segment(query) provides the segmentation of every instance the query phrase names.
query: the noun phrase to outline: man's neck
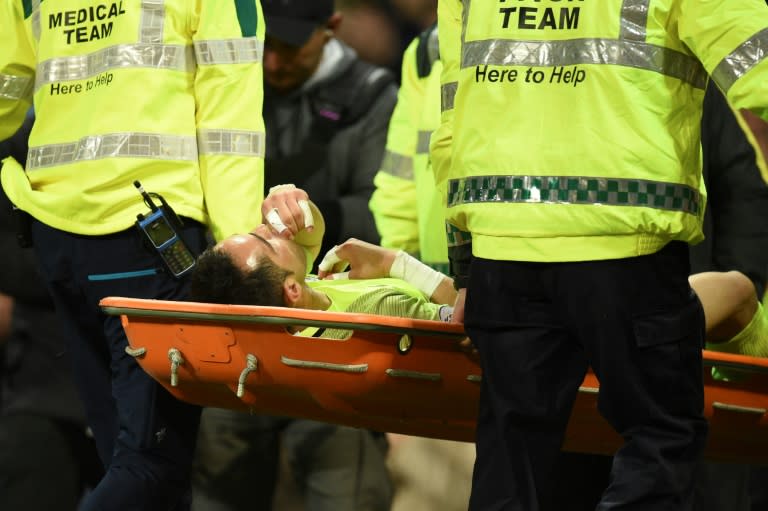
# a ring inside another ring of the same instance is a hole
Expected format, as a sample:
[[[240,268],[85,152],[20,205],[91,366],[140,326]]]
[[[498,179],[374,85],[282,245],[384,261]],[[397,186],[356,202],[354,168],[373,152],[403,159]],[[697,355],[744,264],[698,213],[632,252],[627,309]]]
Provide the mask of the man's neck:
[[[298,308],[302,308],[316,310],[326,310],[331,306],[331,301],[327,294],[305,285],[303,295],[305,298],[300,304],[296,304]]]

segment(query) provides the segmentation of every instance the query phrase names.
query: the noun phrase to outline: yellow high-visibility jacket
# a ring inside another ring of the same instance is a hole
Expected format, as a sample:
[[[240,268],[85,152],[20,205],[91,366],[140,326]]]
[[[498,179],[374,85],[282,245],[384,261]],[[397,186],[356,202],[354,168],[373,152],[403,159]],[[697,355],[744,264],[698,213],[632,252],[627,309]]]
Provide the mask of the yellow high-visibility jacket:
[[[700,168],[699,130],[704,87],[710,74],[735,109],[748,109],[768,120],[768,66],[763,49],[768,42],[768,8],[764,2],[694,0],[518,1],[508,3],[444,0],[438,9],[441,55],[445,67],[443,84],[454,83],[453,108],[440,147],[450,149],[435,166],[440,181],[446,183],[449,222],[470,234],[473,255],[496,260],[569,261],[621,258],[653,253],[672,240],[699,242],[705,201]]]
[[[436,28],[432,27],[412,42],[404,53],[398,101],[389,124],[386,153],[381,167],[374,180],[376,186],[370,204],[381,239],[381,245],[388,248],[400,249],[418,256],[425,263],[447,274],[448,257],[444,223],[445,214],[441,196],[436,190],[434,177],[429,159],[429,145],[431,134],[440,123],[440,80],[442,65],[438,59],[437,36]],[[422,50],[426,51],[428,59],[426,64]],[[430,67],[428,74],[423,68],[428,63]]]
[[[251,229],[260,222],[260,205],[263,194],[264,127],[261,112],[263,96],[262,69],[264,26],[259,0],[165,0],[156,2],[125,0],[3,0],[0,9],[0,139],[13,134],[34,98],[36,120],[30,138],[26,173],[15,160],[5,160],[1,183],[12,202],[42,222],[61,230],[88,235],[101,235],[127,229],[146,208],[132,182],[139,180],[147,191],[161,193],[178,214],[210,224],[216,238]]]

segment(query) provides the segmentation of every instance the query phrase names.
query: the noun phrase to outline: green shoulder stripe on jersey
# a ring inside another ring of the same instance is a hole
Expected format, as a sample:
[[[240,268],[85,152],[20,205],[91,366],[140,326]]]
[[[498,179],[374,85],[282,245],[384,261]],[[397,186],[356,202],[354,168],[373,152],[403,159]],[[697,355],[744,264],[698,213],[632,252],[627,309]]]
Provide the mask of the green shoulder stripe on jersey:
[[[257,14],[256,5],[254,0],[234,0],[242,37],[252,37],[256,35],[257,21]]]

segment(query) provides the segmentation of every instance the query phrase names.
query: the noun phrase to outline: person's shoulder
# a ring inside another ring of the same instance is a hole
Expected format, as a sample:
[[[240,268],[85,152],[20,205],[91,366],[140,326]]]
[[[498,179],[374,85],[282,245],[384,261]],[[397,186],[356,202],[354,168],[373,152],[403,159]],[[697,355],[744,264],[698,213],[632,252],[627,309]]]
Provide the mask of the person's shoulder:
[[[380,65],[369,62],[360,58],[354,50],[341,41],[340,43],[346,54],[347,64],[343,73],[340,74],[337,79],[350,82],[358,86],[374,90],[382,90],[386,85],[396,86],[396,78],[393,72],[387,68]]]
[[[343,43],[338,41],[344,52],[343,57],[339,64],[340,71],[316,87],[311,94],[314,103],[321,106],[325,110],[335,112],[339,118],[338,126],[349,126],[373,113],[384,109],[389,112],[393,109],[397,98],[397,83],[394,75],[390,70],[363,60],[350,48]]]

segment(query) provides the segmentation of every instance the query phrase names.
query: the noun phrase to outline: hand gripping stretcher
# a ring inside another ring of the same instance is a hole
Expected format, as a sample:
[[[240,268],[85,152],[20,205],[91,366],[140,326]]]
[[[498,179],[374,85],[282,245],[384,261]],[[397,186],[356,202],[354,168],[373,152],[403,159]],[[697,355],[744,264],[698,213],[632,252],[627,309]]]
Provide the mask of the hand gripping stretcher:
[[[108,297],[100,305],[107,314],[120,316],[130,344],[125,350],[136,359],[143,369],[177,398],[194,404],[285,416],[305,418],[388,432],[472,442],[482,373],[477,360],[457,347],[464,335],[461,326],[439,322],[372,315],[271,307],[224,305]],[[704,351],[705,413],[711,424],[706,456],[710,460],[756,463],[768,463],[768,359],[763,359]],[[622,445],[622,440],[596,410],[600,384],[590,371],[580,388],[565,438],[565,450],[611,455]],[[288,326],[327,328],[350,330],[346,340],[296,336],[286,331]],[[733,382],[716,381],[709,375],[712,365],[745,371],[745,379]]]

